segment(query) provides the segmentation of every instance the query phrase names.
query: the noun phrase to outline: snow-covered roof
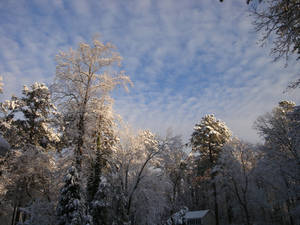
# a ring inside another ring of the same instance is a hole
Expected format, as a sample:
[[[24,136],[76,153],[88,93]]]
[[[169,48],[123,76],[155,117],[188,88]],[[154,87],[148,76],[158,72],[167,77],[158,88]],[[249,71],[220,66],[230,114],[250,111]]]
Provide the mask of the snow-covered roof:
[[[185,219],[192,219],[201,218],[205,216],[208,212],[210,210],[202,210],[198,211],[190,211],[186,212],[185,217]]]

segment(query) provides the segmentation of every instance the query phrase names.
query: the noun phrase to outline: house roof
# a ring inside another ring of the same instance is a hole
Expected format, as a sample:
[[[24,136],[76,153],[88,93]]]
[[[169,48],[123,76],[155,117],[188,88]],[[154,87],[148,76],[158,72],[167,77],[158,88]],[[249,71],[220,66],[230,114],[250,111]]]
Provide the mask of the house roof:
[[[185,217],[185,219],[192,219],[201,218],[205,216],[208,212],[210,210],[202,210],[198,211],[190,211],[186,212]]]

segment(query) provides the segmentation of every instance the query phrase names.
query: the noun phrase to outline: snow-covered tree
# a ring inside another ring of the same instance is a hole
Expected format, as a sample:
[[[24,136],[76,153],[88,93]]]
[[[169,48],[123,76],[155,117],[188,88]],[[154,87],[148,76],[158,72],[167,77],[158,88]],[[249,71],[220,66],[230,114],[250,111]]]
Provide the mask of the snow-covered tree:
[[[207,162],[207,166],[210,167],[214,165],[217,161],[223,146],[229,140],[231,136],[231,132],[227,127],[224,122],[216,119],[214,115],[210,114],[212,115],[207,115],[203,117],[200,123],[195,125],[194,130],[192,134],[191,141],[192,151],[197,152],[201,155],[201,159],[203,162]]]
[[[255,126],[259,133],[265,140],[265,145],[264,147],[266,156],[272,160],[278,163],[282,164],[282,169],[287,168],[285,174],[289,174],[289,172],[292,172],[291,168],[295,166],[300,164],[299,136],[299,125],[300,121],[299,114],[299,107],[295,107],[295,103],[287,101],[282,101],[272,112],[258,118],[255,124]],[[292,175],[289,176],[296,178]]]
[[[299,56],[300,52],[299,25],[300,12],[299,0],[284,0],[276,1],[262,0],[262,4],[252,8],[252,13],[255,18],[254,23],[257,32],[262,32],[262,44],[271,40],[273,45],[271,52],[275,59],[276,60],[284,56],[287,60],[289,56],[295,53]]]
[[[225,143],[229,141],[231,136],[231,132],[227,127],[224,122],[216,119],[214,115],[207,115],[202,118],[200,123],[195,125],[190,142],[191,142],[192,151],[200,154],[199,168],[199,172],[198,172],[200,176],[208,172],[212,181],[213,194],[214,204],[214,208],[216,219],[216,225],[219,225],[218,200],[217,202],[217,189],[216,184],[213,180],[216,174],[213,169],[216,164]]]
[[[108,192],[105,190],[108,184],[109,183],[101,183],[101,178],[103,180],[109,177],[111,172],[109,162],[111,162],[112,155],[115,150],[118,140],[115,129],[116,128],[115,115],[112,109],[112,104],[107,104],[103,105],[97,105],[92,112],[87,115],[87,122],[93,122],[93,124],[87,123],[89,128],[86,132],[87,136],[86,141],[91,149],[88,153],[88,162],[89,166],[86,171],[88,176],[87,185],[87,203],[89,207],[89,211],[93,218],[94,224],[109,224],[109,218],[112,213],[112,203],[107,200],[111,197],[110,194],[115,191]],[[98,204],[105,201],[105,205]]]
[[[293,146],[300,146],[300,109],[300,105],[293,107],[293,109],[291,112],[287,113],[287,117],[289,120],[291,125],[290,126],[289,135],[293,141]],[[297,154],[295,150],[292,152],[295,152],[297,157],[294,158],[296,158],[298,162],[300,162],[299,149],[298,150]]]
[[[226,186],[226,190],[233,199],[235,206],[239,206],[240,212],[237,213],[244,215],[240,218],[244,224],[248,225],[252,224],[254,219],[251,210],[255,208],[253,197],[257,194],[257,190],[254,189],[255,179],[255,172],[256,164],[260,156],[260,152],[251,144],[240,141],[238,139],[234,139],[226,144],[222,153],[220,159],[218,163],[221,166],[219,178],[220,176],[221,178],[220,182],[225,186]],[[232,203],[226,207],[233,207]],[[229,217],[234,215],[226,215]]]
[[[57,225],[80,225],[89,224],[86,220],[84,203],[84,199],[82,198],[82,194],[81,187],[79,181],[79,176],[76,167],[72,166],[68,171],[67,175],[65,177],[64,181],[65,183],[61,190],[60,196],[57,208]]]
[[[137,197],[137,193],[138,193],[148,173],[150,167],[155,168],[155,158],[160,152],[156,136],[149,131],[140,131],[137,135],[133,135],[128,129],[124,129],[121,134],[120,141],[117,148],[113,155],[113,162],[114,184],[116,187],[120,187],[121,191],[125,197],[126,201],[126,208],[125,210],[126,218],[128,218],[132,221],[136,212],[133,210],[134,206],[139,200]]]
[[[112,211],[111,213],[113,220],[114,221],[112,221],[114,225],[123,225],[128,224],[129,219],[127,214],[126,207],[127,201],[127,197],[122,189],[122,187],[117,183],[118,184],[113,183],[115,184],[111,190],[112,207]]]
[[[105,182],[101,181],[101,176],[103,179],[103,171],[106,167],[107,163],[106,152],[101,149],[100,137],[98,137],[98,146],[96,150],[96,155],[95,160],[92,160],[91,164],[90,173],[87,182],[87,201],[89,208],[90,215],[92,216],[93,221],[93,225],[108,224],[108,221],[110,210],[109,208],[110,206],[107,199],[109,198],[108,194],[106,190],[106,186],[107,186]]]
[[[187,162],[186,164],[187,155],[185,147],[182,141],[181,136],[174,136],[170,133],[167,133],[166,137],[160,140],[160,144],[161,152],[158,157],[157,164],[157,168],[161,169],[164,174],[168,179],[170,184],[171,190],[166,193],[168,193],[168,197],[170,201],[170,214],[176,212],[186,204],[185,193],[185,181]]]
[[[86,131],[86,135],[85,140],[87,144],[93,151],[88,152],[89,155],[95,155],[96,149],[101,149],[102,153],[109,155],[114,149],[118,140],[116,133],[117,125],[121,118],[114,112],[112,99],[107,96],[105,102],[102,103],[97,100],[91,102],[92,104],[91,110],[86,116],[87,121],[86,122],[88,128]]]
[[[144,173],[144,177],[137,190],[133,199],[132,210],[134,213],[131,214],[131,223],[144,225],[151,224],[159,224],[165,219],[166,215],[169,215],[169,211],[170,205],[167,193],[171,192],[171,189],[168,177],[163,175],[162,171],[156,170],[148,170]]]
[[[95,106],[103,105],[109,98],[109,93],[118,85],[123,85],[126,89],[128,83],[131,83],[129,77],[124,74],[124,71],[117,72],[111,70],[114,65],[119,65],[122,59],[120,55],[112,49],[115,47],[109,43],[105,44],[95,39],[94,38],[92,46],[85,43],[80,43],[77,50],[71,50],[68,52],[60,52],[57,56],[56,76],[53,86],[53,91],[55,98],[59,101],[61,109],[64,115],[66,126],[66,131],[70,140],[74,145],[74,149],[76,160],[76,166],[80,169],[83,155],[88,120],[87,115],[94,110]]]
[[[21,218],[26,219],[26,212],[21,212],[19,207],[27,207],[30,203],[36,199],[51,201],[55,192],[54,177],[55,166],[54,161],[54,157],[48,153],[43,151],[41,148],[30,145],[25,148],[20,150],[13,150],[6,156],[3,167],[5,167],[0,178],[0,183],[4,184],[3,188],[4,188],[3,192],[5,204],[11,205],[14,210],[12,217],[12,224],[19,222]]]
[[[99,146],[96,151],[96,159],[91,161],[91,166],[90,166],[88,178],[87,183],[87,199],[88,203],[91,203],[92,202],[95,195],[97,193],[100,182],[100,179],[102,174],[102,170],[105,166],[104,163],[105,163],[101,153],[100,144],[100,138],[98,138],[98,146]]]
[[[88,202],[92,201],[94,195],[97,191],[100,182],[100,178],[103,174],[103,170],[107,170],[108,164],[107,162],[109,161],[112,154],[116,147],[118,140],[115,129],[116,126],[114,114],[112,110],[112,105],[98,105],[99,108],[90,113],[87,117],[95,117],[89,120],[97,124],[89,124],[89,128],[87,131],[88,137],[86,140],[92,150],[88,152],[89,154],[89,159],[90,168],[88,168],[88,177],[87,192]]]
[[[33,201],[33,203],[26,207],[21,209],[21,211],[25,212],[28,217],[23,223],[20,223],[20,225],[52,225],[56,223],[55,211],[55,207],[53,202],[42,200],[37,199]]]
[[[90,203],[90,214],[94,225],[108,225],[112,223],[113,218],[111,218],[112,210],[112,204],[113,204],[110,198],[110,192],[109,188],[114,188],[109,186],[103,176],[102,180],[99,178],[100,179],[97,191],[93,197],[92,201]]]
[[[185,207],[179,210],[179,211],[175,213],[168,219],[164,225],[183,225],[185,221],[184,222],[184,217],[186,213],[187,211],[188,213],[188,208]]]
[[[135,158],[135,162],[133,163],[138,163],[136,168],[136,171],[134,171],[134,176],[132,185],[128,190],[128,199],[127,212],[129,216],[131,209],[134,195],[138,188],[143,178],[143,174],[150,162],[159,152],[158,143],[154,135],[149,131],[142,131],[137,137],[137,149],[135,149],[137,154],[139,155],[135,156],[140,158]]]
[[[52,127],[52,117],[57,114],[56,108],[52,102],[49,89],[43,83],[34,83],[30,89],[25,85],[22,92],[23,96],[20,98],[12,96],[11,100],[8,100],[0,104],[1,110],[3,116],[0,122],[0,128],[3,135],[13,148],[21,148],[21,147],[29,144],[46,148],[53,148],[58,141],[59,143],[59,136]]]
[[[258,118],[255,124],[256,128],[265,140],[265,145],[260,149],[264,153],[264,157],[261,163],[261,168],[267,169],[270,175],[264,178],[265,182],[271,184],[268,187],[270,191],[277,200],[273,207],[277,207],[281,214],[285,214],[288,219],[290,224],[296,224],[300,221],[299,214],[299,206],[300,187],[299,189],[300,181],[300,169],[299,126],[300,121],[299,112],[299,107],[295,106],[295,103],[287,101],[282,101],[272,112]]]
[[[286,114],[292,112],[295,106],[295,102],[285,101],[280,102],[278,107],[274,108],[272,112],[259,117],[255,123],[255,127],[259,133],[265,140],[267,144],[271,145],[282,146],[278,151],[292,151],[296,149],[292,147],[288,137],[289,133],[289,126],[290,122]],[[293,156],[296,154],[291,152]]]

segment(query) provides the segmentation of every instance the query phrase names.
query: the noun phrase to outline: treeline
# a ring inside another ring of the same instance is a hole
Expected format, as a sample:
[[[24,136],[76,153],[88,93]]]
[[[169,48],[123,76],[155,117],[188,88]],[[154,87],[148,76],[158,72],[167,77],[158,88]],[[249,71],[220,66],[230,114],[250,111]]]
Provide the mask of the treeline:
[[[9,145],[8,149],[0,151],[0,223],[10,225],[22,224],[31,225],[125,225],[169,224],[168,218],[185,207],[191,210],[210,209],[215,214],[216,224],[262,224],[295,225],[300,223],[299,195],[300,191],[300,107],[289,101],[283,101],[271,112],[257,119],[255,127],[265,141],[263,145],[253,145],[233,137],[228,127],[212,115],[207,115],[195,126],[189,143],[183,143],[180,137],[169,133],[164,137],[159,137],[146,129],[135,134],[113,110],[113,99],[109,96],[116,87],[121,86],[126,89],[132,84],[125,72],[117,70],[122,59],[111,44],[94,40],[91,46],[82,42],[77,49],[59,53],[57,57],[56,75],[53,84],[49,87],[40,83],[35,83],[29,87],[25,86],[20,97],[12,96],[10,100],[1,103],[0,132]]]

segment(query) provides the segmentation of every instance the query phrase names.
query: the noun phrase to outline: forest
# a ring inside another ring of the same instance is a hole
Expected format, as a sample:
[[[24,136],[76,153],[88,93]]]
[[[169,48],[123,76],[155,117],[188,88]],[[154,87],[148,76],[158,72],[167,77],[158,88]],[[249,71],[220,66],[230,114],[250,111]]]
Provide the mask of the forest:
[[[185,225],[184,216],[187,211],[210,210],[214,216],[216,225],[300,225],[300,106],[292,101],[282,100],[269,112],[258,117],[253,126],[263,141],[255,144],[242,140],[235,136],[227,125],[213,114],[203,115],[201,120],[196,123],[187,142],[180,135],[170,130],[164,136],[147,129],[137,131],[115,111],[113,94],[118,88],[128,91],[135,87],[129,76],[121,68],[122,58],[114,45],[95,38],[89,43],[80,42],[77,48],[58,52],[55,61],[56,70],[52,84],[35,82],[31,85],[25,85],[21,92],[0,103],[0,225]],[[264,41],[275,32],[276,37],[271,52],[276,60],[283,57],[287,63],[293,53],[299,55],[299,0],[285,1],[270,6],[269,11],[255,11],[257,32],[265,32]],[[299,88],[300,80],[290,82],[288,89]],[[0,93],[4,92],[5,83],[0,79]]]
[[[180,224],[180,218],[176,223],[176,213],[185,210],[211,209],[214,213],[217,224],[299,224],[299,175],[300,107],[289,101],[283,101],[274,107],[273,111],[259,117],[255,123],[256,130],[265,140],[264,144],[251,144],[232,136],[230,129],[212,114],[204,116],[195,126],[188,143],[183,143],[181,137],[170,132],[162,138],[148,130],[142,130],[136,133],[113,110],[112,91],[119,86],[128,89],[131,85],[130,78],[122,71],[111,70],[121,61],[121,57],[110,43],[105,44],[95,39],[92,44],[80,43],[78,49],[67,52],[59,52],[56,59],[56,76],[53,84],[49,87],[42,83],[35,83],[29,87],[25,86],[20,97],[15,96],[1,103],[1,115],[0,128],[2,135],[0,186],[1,206],[1,224],[47,225],[82,224],[137,224]]]

